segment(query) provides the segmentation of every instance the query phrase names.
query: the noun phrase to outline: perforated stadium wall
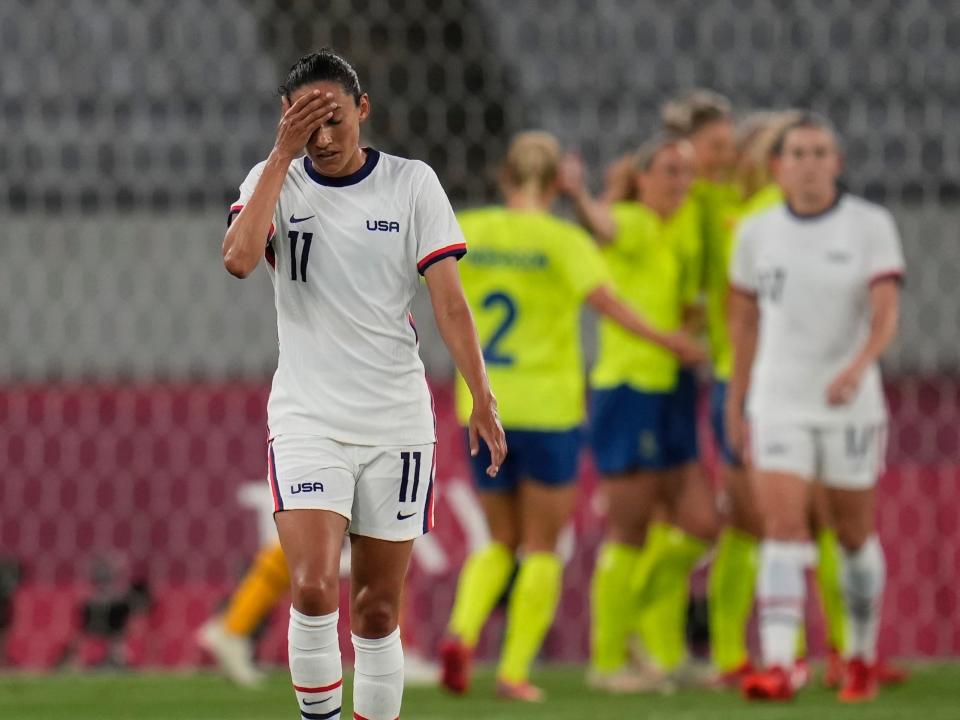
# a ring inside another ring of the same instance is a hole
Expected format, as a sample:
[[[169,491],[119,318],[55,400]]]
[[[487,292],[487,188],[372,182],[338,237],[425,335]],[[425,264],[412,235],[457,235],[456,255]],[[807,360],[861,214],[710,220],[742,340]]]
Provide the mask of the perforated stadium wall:
[[[13,557],[27,569],[17,600],[8,654],[19,664],[50,664],[76,623],[75,600],[87,593],[93,560],[106,557],[126,574],[147,577],[159,602],[132,630],[132,655],[144,663],[197,662],[190,634],[250,559],[259,539],[258,514],[237,499],[242,486],[262,478],[263,400],[277,353],[270,285],[262,273],[240,284],[222,272],[218,251],[227,207],[247,170],[270,150],[278,109],[273,90],[296,55],[320,45],[334,45],[354,60],[375,105],[366,140],[389,152],[421,158],[433,164],[458,208],[492,201],[495,164],[513,130],[543,126],[583,153],[598,182],[603,164],[637,143],[655,125],[659,103],[682,88],[705,84],[729,95],[739,109],[809,105],[831,116],[845,138],[850,188],[892,207],[903,234],[909,268],[900,338],[885,362],[894,414],[890,472],[883,482],[880,522],[891,566],[885,633],[887,650],[911,655],[960,653],[957,588],[960,575],[960,474],[957,470],[960,381],[960,203],[960,78],[960,19],[948,3],[931,0],[876,2],[533,2],[422,0],[144,2],[44,0],[0,3],[0,212],[4,218],[0,257],[0,430],[0,556]],[[425,651],[442,628],[463,549],[480,536],[445,392],[451,368],[420,297],[416,307],[426,363],[435,381],[443,425],[439,530],[418,552],[411,611]],[[586,645],[586,583],[601,525],[586,491],[573,536],[561,617],[545,651],[551,657],[582,658]],[[273,627],[263,652],[279,656],[281,630]]]

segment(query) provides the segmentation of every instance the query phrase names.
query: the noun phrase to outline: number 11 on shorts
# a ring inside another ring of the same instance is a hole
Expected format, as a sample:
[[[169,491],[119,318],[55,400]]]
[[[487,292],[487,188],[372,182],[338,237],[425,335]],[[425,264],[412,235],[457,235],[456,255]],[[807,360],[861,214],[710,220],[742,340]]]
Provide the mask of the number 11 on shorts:
[[[409,482],[411,459],[412,456],[414,468],[413,486],[410,501],[415,502],[417,498],[417,494],[419,483],[422,452],[418,451],[410,452],[405,451],[401,453],[401,459],[403,463],[401,483],[399,497],[399,502],[407,502],[407,494]]]

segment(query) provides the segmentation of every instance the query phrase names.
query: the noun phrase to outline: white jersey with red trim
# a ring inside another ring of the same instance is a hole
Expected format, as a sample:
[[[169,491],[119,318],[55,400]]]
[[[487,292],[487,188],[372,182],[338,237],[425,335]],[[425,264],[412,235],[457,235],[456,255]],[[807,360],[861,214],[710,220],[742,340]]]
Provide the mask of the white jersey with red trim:
[[[363,167],[354,174],[336,179],[318,174],[306,156],[291,163],[278,201],[265,254],[273,285],[278,318],[279,358],[268,405],[270,437],[288,434],[316,435],[350,444],[383,446],[427,443],[435,441],[433,410],[410,308],[424,270],[437,260],[465,255],[466,245],[448,199],[431,167],[423,163],[368,149]],[[264,163],[255,166],[241,186],[239,199],[231,207],[231,219],[252,196]]]
[[[830,406],[825,396],[829,385],[863,347],[869,334],[871,311],[869,289],[878,279],[903,276],[904,264],[899,236],[889,211],[850,194],[840,194],[836,203],[824,212],[813,216],[797,215],[785,203],[746,221],[740,231],[730,273],[732,288],[757,296],[760,313],[758,340],[749,389],[748,410],[756,420],[824,425],[883,423],[887,414],[879,370],[875,364],[865,373],[855,399],[842,406]]]

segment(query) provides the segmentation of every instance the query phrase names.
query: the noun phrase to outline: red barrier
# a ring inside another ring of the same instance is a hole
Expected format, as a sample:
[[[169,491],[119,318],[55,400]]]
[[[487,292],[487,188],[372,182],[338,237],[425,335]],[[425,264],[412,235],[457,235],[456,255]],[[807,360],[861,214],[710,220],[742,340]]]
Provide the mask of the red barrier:
[[[192,640],[195,628],[214,610],[253,556],[270,517],[264,474],[266,386],[238,381],[230,384],[13,386],[0,389],[0,447],[5,461],[0,486],[0,558],[15,558],[26,571],[14,601],[14,620],[7,639],[8,660],[23,667],[48,667],[71,655],[86,663],[104,655],[103,641],[79,640],[81,602],[94,593],[91,577],[97,567],[111,569],[98,584],[102,595],[137,578],[146,580],[153,600],[145,614],[133,618],[127,630],[124,650],[133,665],[193,666],[204,659]],[[960,619],[957,592],[960,567],[960,474],[957,464],[960,393],[953,381],[904,381],[890,390],[893,413],[891,465],[881,484],[879,523],[890,566],[883,631],[883,652],[899,656],[960,655]],[[470,490],[460,431],[454,421],[449,386],[435,388],[439,437],[437,530],[419,542],[410,580],[405,626],[408,643],[429,652],[435,645],[449,614],[456,574],[469,544],[483,541],[482,523]],[[562,542],[567,565],[558,622],[547,639],[545,655],[569,661],[583,660],[587,650],[588,585],[603,520],[593,497],[595,474],[585,459],[577,518]],[[279,607],[259,646],[262,658],[281,661],[285,652],[285,609]],[[484,636],[482,652],[490,650],[503,621],[496,617]],[[251,509],[252,495],[264,494],[259,512]]]

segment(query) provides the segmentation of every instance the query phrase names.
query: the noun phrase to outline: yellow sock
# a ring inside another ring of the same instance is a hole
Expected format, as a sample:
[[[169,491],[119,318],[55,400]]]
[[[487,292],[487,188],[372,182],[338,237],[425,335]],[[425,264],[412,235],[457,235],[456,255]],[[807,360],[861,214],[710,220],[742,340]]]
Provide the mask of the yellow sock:
[[[600,672],[616,672],[626,663],[627,648],[626,644],[634,608],[634,598],[630,592],[633,573],[641,554],[641,548],[607,541],[600,549],[591,583],[591,665],[594,670]]]
[[[529,554],[521,563],[508,607],[506,633],[502,656],[497,672],[498,677],[511,682],[522,682],[528,679],[531,665],[553,620],[560,594],[562,575],[562,564],[557,554],[542,552]]]
[[[475,647],[484,624],[510,579],[515,563],[513,552],[504,545],[494,542],[470,555],[464,565],[459,578],[456,596],[448,629],[469,647]]]
[[[739,668],[749,658],[746,639],[748,623],[754,599],[758,567],[758,540],[752,536],[729,526],[721,534],[708,580],[708,605],[712,661],[715,668],[721,672],[727,672]]]
[[[836,534],[832,529],[823,529],[817,535],[818,560],[815,572],[826,626],[828,645],[842,654],[845,649],[846,629],[845,606],[842,584],[840,549]]]
[[[261,549],[251,567],[232,596],[224,614],[224,623],[228,632],[246,637],[251,634],[278,600],[290,588],[290,577],[281,545],[276,544]]]
[[[643,636],[646,631],[646,615],[650,608],[651,602],[654,594],[650,592],[653,573],[659,563],[661,555],[668,544],[671,526],[665,522],[655,521],[649,526],[646,539],[632,577],[632,592],[635,599],[634,614],[631,630],[643,640]]]
[[[697,562],[708,549],[707,544],[675,527],[671,527],[663,543],[656,566],[652,569],[644,600],[645,609],[641,619],[644,641],[651,658],[660,670],[669,672],[680,666],[687,658],[686,637],[686,615],[689,591],[689,577]]]

